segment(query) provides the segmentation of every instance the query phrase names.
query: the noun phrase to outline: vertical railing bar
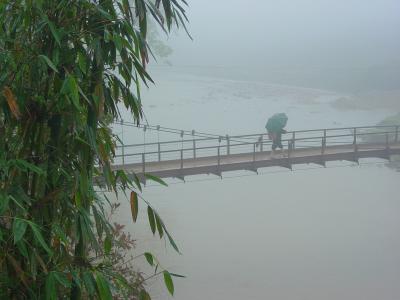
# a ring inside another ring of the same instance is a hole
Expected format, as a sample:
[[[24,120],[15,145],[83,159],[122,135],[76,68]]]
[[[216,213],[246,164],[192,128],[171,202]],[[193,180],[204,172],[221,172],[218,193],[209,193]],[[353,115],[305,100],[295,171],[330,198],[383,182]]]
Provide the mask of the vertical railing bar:
[[[161,159],[161,145],[159,141],[158,143],[158,160],[160,163]]]
[[[357,152],[358,151],[357,138],[357,129],[356,127],[352,130],[354,130],[353,136],[354,134],[353,142],[354,148],[354,152]]]
[[[398,134],[399,126],[396,126],[395,129],[395,143],[399,142],[398,141]]]
[[[256,158],[256,143],[254,143],[253,146],[253,162],[255,162]]]
[[[292,136],[292,143],[293,151],[295,148],[295,143],[296,137],[296,133],[297,132],[293,131]]]
[[[195,130],[192,130],[193,142],[193,158],[196,159],[196,143],[195,134]]]
[[[357,128],[355,128],[357,127],[353,128],[353,145],[356,145],[357,143]]]
[[[263,133],[260,138],[260,152],[263,152],[263,143],[264,139],[263,138]]]
[[[230,140],[229,135],[226,135],[227,145],[227,155],[230,155]]]
[[[142,153],[142,173],[145,174],[145,153]]]
[[[220,145],[218,145],[217,148],[217,153],[218,157],[217,160],[218,168],[218,172],[220,169]]]
[[[183,149],[181,149],[180,152],[180,168],[183,169]]]

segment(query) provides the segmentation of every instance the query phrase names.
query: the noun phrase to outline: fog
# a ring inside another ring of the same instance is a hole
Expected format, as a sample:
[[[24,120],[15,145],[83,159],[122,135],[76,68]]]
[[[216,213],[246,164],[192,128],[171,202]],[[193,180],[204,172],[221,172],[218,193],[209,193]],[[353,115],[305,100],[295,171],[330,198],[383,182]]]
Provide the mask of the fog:
[[[326,168],[315,164],[294,165],[292,171],[282,168],[260,168],[255,172],[241,170],[221,173],[221,177],[202,174],[184,177],[185,181],[167,177],[168,188],[147,184],[142,196],[156,207],[178,243],[183,255],[176,255],[167,243],[151,236],[144,205],[136,224],[132,225],[128,201],[121,201],[123,206],[118,218],[138,241],[137,252],[152,251],[167,269],[188,277],[175,280],[176,290],[174,297],[169,296],[159,277],[147,283],[154,300],[218,299],[331,300],[387,300],[400,299],[400,261],[398,184],[400,175],[387,161],[378,158],[360,159],[359,163],[340,161],[328,162]],[[192,0],[188,9],[190,40],[182,29],[174,32],[166,41],[174,53],[164,61],[148,68],[156,84],[143,91],[142,98],[146,120],[149,124],[221,135],[256,134],[264,132],[267,118],[278,111],[288,114],[287,130],[314,129],[374,125],[400,111],[400,1],[318,0]],[[127,128],[125,132],[125,145],[194,138],[190,136],[171,136],[156,131]],[[140,269],[147,271],[144,258]],[[178,143],[179,149],[184,149],[183,143]]]
[[[244,80],[257,80],[298,86],[320,88],[339,91],[353,92],[397,89],[400,85],[400,12],[400,1],[386,0],[361,1],[355,0],[346,1],[312,0],[279,1],[243,0],[197,0],[191,1],[187,12],[190,22],[188,28],[194,40],[189,39],[182,28],[173,32],[167,42],[174,51],[169,60],[174,66],[204,68],[212,67],[214,72]]]
[[[188,39],[182,31],[170,39],[174,52],[172,59],[173,63],[179,65],[246,66],[282,67],[362,67],[400,65],[399,52],[400,54],[400,0],[374,0],[370,1],[352,0],[291,0],[273,1],[251,0],[194,0],[189,3],[188,17],[190,21],[189,29],[194,38],[193,42]]]

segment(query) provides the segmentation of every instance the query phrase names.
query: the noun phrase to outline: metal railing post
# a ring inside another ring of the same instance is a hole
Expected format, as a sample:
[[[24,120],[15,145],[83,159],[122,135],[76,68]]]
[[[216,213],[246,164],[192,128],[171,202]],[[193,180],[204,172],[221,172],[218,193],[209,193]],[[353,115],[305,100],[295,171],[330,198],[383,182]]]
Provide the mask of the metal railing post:
[[[217,149],[217,158],[218,172],[220,169],[220,146],[218,146]]]
[[[160,163],[161,159],[161,145],[159,141],[158,143],[158,160]]]
[[[256,158],[256,143],[254,143],[253,146],[253,162],[255,162]]]
[[[180,168],[183,169],[183,149],[181,149],[180,152]]]
[[[294,151],[295,147],[296,134],[294,131],[292,134],[292,144],[293,149]]]
[[[195,160],[196,156],[196,141],[194,136],[195,134],[195,130],[192,130],[193,142],[193,157]]]
[[[227,145],[227,155],[230,155],[230,142],[229,135],[226,135]]]
[[[358,151],[357,140],[357,128],[354,128],[353,138],[354,152],[357,152]]]
[[[395,143],[399,142],[398,141],[398,136],[399,126],[396,126],[395,129]]]
[[[322,146],[321,153],[323,154],[325,153],[326,145],[327,131],[328,130],[324,129],[324,135],[322,139]]]
[[[261,135],[260,140],[260,152],[263,152],[263,135]]]
[[[145,174],[145,153],[142,153],[142,173]]]

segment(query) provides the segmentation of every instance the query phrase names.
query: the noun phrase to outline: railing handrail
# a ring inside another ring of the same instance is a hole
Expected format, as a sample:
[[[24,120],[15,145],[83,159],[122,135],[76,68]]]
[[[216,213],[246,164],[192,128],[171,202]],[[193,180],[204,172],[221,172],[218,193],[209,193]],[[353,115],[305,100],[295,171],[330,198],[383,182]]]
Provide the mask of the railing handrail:
[[[156,142],[136,144],[125,145],[117,146],[122,148],[139,147],[156,145],[160,145],[180,143],[187,143],[195,141],[198,142],[225,140],[229,139],[231,141],[242,138],[255,137],[266,136],[269,134],[266,132],[262,132],[264,133],[241,135],[229,136],[224,136],[204,138],[197,138],[176,140],[170,141]],[[316,132],[326,132],[344,130],[372,129],[387,128],[395,128],[399,129],[400,125],[377,125],[375,126],[364,126],[348,127],[332,128],[316,129],[304,130],[288,131],[283,135],[295,134],[295,135],[303,133]],[[386,133],[384,132],[379,132],[379,134]],[[335,137],[333,136],[325,136],[328,137]],[[301,140],[296,138],[296,141]],[[395,134],[396,132],[390,132]]]
[[[226,149],[227,145],[222,145],[218,145],[197,147],[195,148],[185,148],[165,150],[155,151],[143,153],[143,152],[124,154],[119,154],[114,157],[127,157],[143,155],[151,155],[167,153],[182,152],[191,152],[195,150],[218,149],[222,147]],[[346,137],[354,137],[354,133],[348,133],[350,134],[330,135],[325,135],[310,137],[304,137],[292,139],[282,139],[282,143],[288,142],[315,141],[319,142],[323,139],[325,139],[325,144],[327,139]],[[259,141],[251,142],[244,142],[236,144],[230,144],[229,147],[236,147],[252,145],[269,145],[273,142],[270,140],[264,140],[260,142]],[[399,134],[398,130],[394,131],[374,132],[364,132],[356,133],[356,137],[362,136],[377,135],[382,135]],[[366,127],[362,127],[343,128],[342,130],[353,129],[359,129],[378,128],[378,126],[372,126]],[[387,128],[394,127],[398,129],[398,125],[394,126],[379,126],[381,128],[385,127]],[[329,129],[322,129],[321,131],[324,133]],[[152,144],[156,145],[159,143],[154,143]],[[307,148],[305,147],[301,147],[302,149]],[[343,145],[347,145],[344,142]]]
[[[389,128],[399,128],[400,125],[379,125],[375,126],[367,126],[347,127],[335,128],[315,129],[303,130],[287,131],[284,135],[294,134],[296,135],[301,133],[314,132],[325,132],[343,130],[366,129]],[[193,142],[194,139],[197,142],[211,141],[220,140],[226,140],[227,136],[221,136],[219,137],[211,138],[185,139],[169,141],[160,142],[156,142],[136,144],[124,145],[118,146],[123,148],[138,147],[157,145],[160,144],[160,145],[182,143],[188,143]],[[230,141],[235,141],[231,139],[234,139],[250,137],[255,137],[266,136],[268,135],[267,131],[262,133],[244,135],[228,136],[228,137]],[[381,134],[386,132],[378,132]],[[396,133],[395,131],[390,133]],[[334,137],[332,136],[326,136],[329,137]],[[299,141],[300,139],[295,138]]]

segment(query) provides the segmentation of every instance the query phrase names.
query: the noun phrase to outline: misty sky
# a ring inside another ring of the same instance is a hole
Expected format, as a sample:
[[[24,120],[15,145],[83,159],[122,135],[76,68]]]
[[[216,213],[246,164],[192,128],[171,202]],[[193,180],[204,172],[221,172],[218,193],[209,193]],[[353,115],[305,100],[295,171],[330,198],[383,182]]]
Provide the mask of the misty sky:
[[[169,43],[175,51],[170,60],[176,65],[250,66],[291,67],[366,67],[378,65],[400,65],[400,0],[281,0],[277,1],[265,0],[188,0],[190,6],[188,13],[190,20],[189,29],[195,40],[191,42],[182,31],[169,37]]]

